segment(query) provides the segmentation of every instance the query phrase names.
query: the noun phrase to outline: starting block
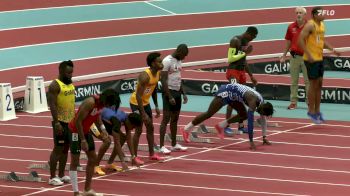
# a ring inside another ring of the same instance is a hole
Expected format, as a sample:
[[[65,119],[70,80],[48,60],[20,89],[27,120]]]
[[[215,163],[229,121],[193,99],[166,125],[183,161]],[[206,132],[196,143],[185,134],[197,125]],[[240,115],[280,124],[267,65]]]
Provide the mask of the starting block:
[[[197,143],[215,143],[213,142],[209,139],[205,138],[202,138],[198,137],[198,136],[197,132],[191,132],[189,137],[190,141]],[[164,139],[166,140],[164,141],[171,141],[171,136],[169,132],[168,134],[166,134]],[[182,142],[184,141],[182,136],[176,136],[176,140],[178,141],[182,141]]]
[[[110,156],[109,154],[105,154],[102,159],[104,161],[108,161],[110,157]],[[131,157],[129,156],[125,156],[124,159],[125,162],[131,162]],[[80,156],[80,160],[81,159],[87,160],[87,158],[86,154],[81,154]],[[119,156],[116,156],[115,160],[113,161],[117,161],[120,162]]]
[[[217,134],[217,130],[214,128],[208,128],[203,124],[201,124],[196,130],[197,133],[201,133],[206,134],[212,133],[215,134],[213,133]]]
[[[35,163],[36,164],[31,164],[27,167],[30,169],[39,169],[50,170],[50,167],[48,163],[39,164]],[[82,172],[86,170],[82,167],[82,166],[78,166],[77,169],[77,171]],[[67,164],[65,168],[66,171],[69,171],[70,170],[70,166]],[[58,166],[57,164],[57,168],[58,170]]]
[[[15,182],[21,181],[30,182],[44,182],[41,178],[36,171],[31,171],[27,176],[19,175],[18,175],[14,172],[10,172],[9,174],[3,175],[0,176],[0,179],[7,180]]]
[[[17,118],[15,112],[15,110],[13,98],[11,84],[9,83],[0,83],[0,121],[4,121],[11,120]]]
[[[38,113],[46,111],[48,111],[47,101],[44,83],[44,78],[40,76],[38,77],[32,76],[28,76],[26,80],[26,85],[24,101],[24,111],[30,113]]]
[[[139,143],[138,147],[138,151],[144,151],[148,152],[149,151],[147,143],[146,145],[140,145]],[[156,144],[154,144],[154,150],[155,152],[159,152],[160,150],[159,146]],[[122,150],[124,151],[128,151],[129,149],[126,143],[124,146],[123,144]]]

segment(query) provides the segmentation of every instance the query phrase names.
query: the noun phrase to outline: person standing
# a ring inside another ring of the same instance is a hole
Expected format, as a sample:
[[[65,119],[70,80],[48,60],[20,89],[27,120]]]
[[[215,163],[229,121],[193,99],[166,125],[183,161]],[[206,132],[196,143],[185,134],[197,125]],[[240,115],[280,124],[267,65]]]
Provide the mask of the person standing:
[[[52,117],[53,136],[54,142],[54,146],[50,155],[49,165],[50,167],[50,175],[49,184],[55,186],[59,186],[70,182],[70,177],[64,175],[68,155],[69,145],[69,134],[68,123],[74,118],[75,108],[75,88],[72,82],[73,66],[74,68],[73,62],[69,60],[70,61],[64,61],[59,64],[59,74],[58,78],[52,81],[49,87],[48,92],[48,104],[49,104]],[[59,163],[58,170],[58,178],[56,174],[57,163]]]
[[[174,52],[170,55],[166,56],[163,60],[163,69],[161,73],[161,79],[163,90],[162,96],[163,100],[163,118],[160,127],[160,152],[164,154],[168,154],[172,151],[186,151],[187,148],[179,144],[176,140],[178,121],[180,113],[182,102],[182,94],[183,96],[183,103],[186,104],[188,100],[183,88],[181,77],[182,62],[188,54],[189,52],[188,48],[186,44],[180,44]],[[164,145],[164,139],[167,125],[170,121],[171,143],[172,147],[170,152]]]
[[[325,28],[324,21],[325,17],[323,8],[318,6],[313,8],[311,14],[312,18],[305,26],[301,32],[298,41],[299,46],[303,49],[304,53],[303,58],[305,64],[307,68],[308,77],[310,82],[310,86],[308,92],[308,110],[307,114],[312,121],[316,124],[319,124],[325,121],[324,117],[320,111],[321,96],[321,92],[323,81],[324,70],[323,53],[323,49],[325,48],[331,51],[338,56],[341,54],[333,48],[325,39]]]
[[[299,77],[300,71],[302,71],[304,80],[305,88],[305,92],[308,92],[309,86],[309,81],[307,75],[307,71],[306,67],[304,63],[303,56],[304,51],[302,49],[298,44],[298,39],[299,35],[307,21],[306,20],[306,9],[302,7],[298,7],[295,9],[296,17],[296,21],[289,25],[285,36],[286,42],[286,47],[284,52],[280,60],[281,64],[285,62],[287,52],[290,52],[291,56],[290,61],[290,75],[291,79],[290,94],[290,104],[288,107],[289,111],[297,108],[298,96],[298,87]],[[306,100],[307,102],[307,95]]]
[[[146,61],[149,68],[139,74],[138,79],[137,86],[135,90],[132,94],[130,98],[130,107],[133,112],[137,112],[141,114],[142,120],[146,127],[146,135],[148,144],[149,152],[149,160],[163,161],[165,159],[154,153],[154,128],[153,123],[152,112],[150,104],[150,97],[152,96],[153,101],[156,109],[156,118],[160,117],[160,111],[158,107],[157,94],[156,88],[160,77],[160,72],[163,68],[161,56],[160,52],[153,52],[148,54]],[[137,156],[138,147],[139,141],[142,131],[142,126],[136,128],[133,138],[133,142],[134,146],[135,156]]]
[[[228,51],[228,61],[229,65],[226,72],[226,76],[227,80],[231,83],[237,83],[245,85],[247,81],[246,77],[246,73],[248,73],[254,87],[257,85],[257,80],[253,76],[249,68],[245,57],[253,51],[253,46],[248,44],[257,37],[258,31],[256,27],[250,25],[242,35],[234,36],[230,41],[230,45]],[[227,105],[226,120],[231,118],[233,108],[229,105]],[[239,121],[238,133],[247,132],[244,128],[243,121]],[[224,131],[226,135],[232,135],[233,133],[232,129],[228,126]]]

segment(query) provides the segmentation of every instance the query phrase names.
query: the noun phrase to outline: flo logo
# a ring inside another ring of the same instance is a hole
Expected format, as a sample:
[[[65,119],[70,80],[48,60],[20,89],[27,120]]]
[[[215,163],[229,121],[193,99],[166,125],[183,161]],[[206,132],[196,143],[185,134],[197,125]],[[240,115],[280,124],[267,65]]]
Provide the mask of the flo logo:
[[[326,16],[324,15],[330,16],[334,16],[335,14],[335,10],[327,10],[323,9],[325,10],[317,10],[318,15],[319,15]]]

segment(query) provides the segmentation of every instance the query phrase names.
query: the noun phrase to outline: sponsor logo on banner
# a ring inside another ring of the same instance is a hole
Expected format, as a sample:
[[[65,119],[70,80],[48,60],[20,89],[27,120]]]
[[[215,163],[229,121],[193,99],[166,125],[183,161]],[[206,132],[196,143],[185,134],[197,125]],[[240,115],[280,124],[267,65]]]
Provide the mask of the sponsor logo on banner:
[[[252,63],[248,65],[253,73],[262,74],[289,74],[290,68],[290,62],[288,61],[284,62],[286,63],[281,63],[278,61],[269,61],[271,62],[266,62]],[[344,71],[350,71],[350,58],[348,57],[324,57],[325,70]],[[206,68],[202,68],[200,69],[206,71],[221,72],[226,72],[227,66],[222,66],[218,67]]]
[[[205,83],[201,85],[202,92],[204,92],[206,94],[213,94],[217,92],[219,87],[219,85],[215,83]]]
[[[269,74],[285,74],[289,73],[290,63],[288,62],[284,63],[276,62],[272,62],[264,65],[263,63],[258,63],[260,64],[255,66],[261,66],[261,65],[265,67],[264,72],[264,73]]]
[[[321,94],[321,99],[324,100],[331,100],[337,103],[349,103],[350,101],[350,90],[348,89],[322,89]]]
[[[93,85],[88,85],[80,87],[77,87],[75,90],[75,95],[77,99],[79,98],[83,98],[93,95],[100,94],[102,92],[101,89],[101,85],[97,84],[91,84]]]
[[[334,68],[335,67],[338,69],[342,70],[346,70],[350,71],[350,58],[334,58],[333,61]]]
[[[121,80],[119,81],[120,85],[120,89],[119,93],[122,94],[127,93],[131,93],[135,91],[137,87],[137,80],[135,79],[131,79],[129,80]],[[158,80],[157,89],[158,87],[158,92],[160,92],[162,88],[161,82],[159,81]]]
[[[133,92],[137,87],[137,81],[136,79],[132,79],[130,80],[121,80],[120,85],[120,93],[126,93]]]

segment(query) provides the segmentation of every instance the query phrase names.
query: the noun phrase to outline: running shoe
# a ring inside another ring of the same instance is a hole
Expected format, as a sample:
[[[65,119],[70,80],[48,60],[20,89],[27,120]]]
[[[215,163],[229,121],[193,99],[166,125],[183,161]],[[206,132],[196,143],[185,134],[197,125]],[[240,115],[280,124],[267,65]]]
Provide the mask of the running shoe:
[[[159,152],[165,155],[170,155],[171,151],[169,150],[164,146],[161,147],[163,148],[160,148]]]
[[[60,186],[64,184],[65,183],[61,181],[60,178],[56,177],[49,179],[48,184],[55,186]]]
[[[171,148],[171,151],[183,152],[187,151],[188,148],[183,146],[179,144],[177,144]]]
[[[102,169],[102,167],[100,166],[95,166],[95,173],[97,173],[97,174],[102,176],[106,174]]]

